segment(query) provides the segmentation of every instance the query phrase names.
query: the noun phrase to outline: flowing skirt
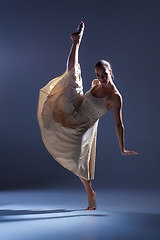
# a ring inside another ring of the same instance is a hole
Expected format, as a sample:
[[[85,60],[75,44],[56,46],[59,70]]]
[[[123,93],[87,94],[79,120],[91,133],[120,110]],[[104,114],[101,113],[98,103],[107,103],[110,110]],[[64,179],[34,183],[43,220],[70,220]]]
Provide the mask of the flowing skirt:
[[[69,170],[75,174],[84,178],[87,180],[94,179],[95,171],[95,165],[96,143],[98,120],[94,124],[90,124],[90,120],[86,112],[80,110],[83,103],[84,96],[82,82],[80,65],[78,64],[69,71],[66,71],[60,76],[51,80],[47,85],[40,89],[38,108],[38,120],[41,131],[41,135],[45,146],[54,159],[64,167]]]

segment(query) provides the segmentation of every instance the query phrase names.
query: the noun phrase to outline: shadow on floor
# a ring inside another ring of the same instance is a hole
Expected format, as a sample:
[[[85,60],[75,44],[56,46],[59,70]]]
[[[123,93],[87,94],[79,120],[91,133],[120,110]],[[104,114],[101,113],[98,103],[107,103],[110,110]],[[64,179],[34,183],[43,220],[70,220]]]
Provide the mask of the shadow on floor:
[[[47,210],[39,210],[41,211],[33,210],[16,210],[7,209],[3,210],[0,210],[0,222],[17,221],[37,220],[53,219],[62,218],[79,217],[83,216],[100,217],[104,217],[109,215],[103,214],[96,214],[94,210],[93,211],[93,212],[88,213],[88,211],[87,210],[83,209],[67,210],[63,209]],[[47,216],[41,217],[36,217],[36,216],[29,218],[13,218],[11,217],[18,216],[30,215],[45,214],[54,214],[76,212],[80,211],[84,211],[84,210],[87,212],[82,214],[76,215],[78,214],[73,215],[57,216],[45,217]]]

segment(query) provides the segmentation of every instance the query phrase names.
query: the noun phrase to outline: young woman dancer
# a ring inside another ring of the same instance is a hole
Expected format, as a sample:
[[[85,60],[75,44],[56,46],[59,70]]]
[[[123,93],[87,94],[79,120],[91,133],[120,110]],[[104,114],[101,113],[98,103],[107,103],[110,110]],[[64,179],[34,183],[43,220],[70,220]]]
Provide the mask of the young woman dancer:
[[[95,157],[96,143],[97,129],[99,118],[108,111],[113,108],[113,111],[117,136],[121,152],[124,155],[134,155],[138,154],[137,152],[125,150],[124,141],[124,128],[122,120],[122,97],[112,80],[112,70],[108,61],[100,60],[95,66],[95,71],[97,78],[93,80],[91,89],[84,95],[82,82],[80,65],[78,61],[78,53],[84,30],[84,24],[82,20],[76,32],[72,33],[70,36],[72,40],[72,45],[67,62],[67,70],[60,76],[52,80],[44,87],[40,89],[38,109],[38,119],[41,131],[43,141],[47,149],[54,158],[58,162],[64,167],[71,171],[79,177],[85,188],[88,199],[88,206],[86,210],[96,210],[96,192],[92,189],[91,182],[94,178],[95,168]]]

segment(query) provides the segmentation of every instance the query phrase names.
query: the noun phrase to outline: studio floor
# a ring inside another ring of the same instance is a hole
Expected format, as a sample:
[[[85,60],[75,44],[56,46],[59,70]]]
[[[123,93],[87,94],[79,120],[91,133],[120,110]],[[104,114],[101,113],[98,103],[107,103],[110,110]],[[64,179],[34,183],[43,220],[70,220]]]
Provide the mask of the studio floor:
[[[0,240],[57,240],[61,239],[92,240],[102,239],[115,240],[160,240],[160,191],[156,190],[103,190],[96,190],[97,196],[97,210],[93,211],[88,211],[84,209],[87,207],[87,198],[84,191],[80,191],[67,189],[60,189],[58,190],[49,188],[51,189],[38,189],[11,191],[0,191]]]

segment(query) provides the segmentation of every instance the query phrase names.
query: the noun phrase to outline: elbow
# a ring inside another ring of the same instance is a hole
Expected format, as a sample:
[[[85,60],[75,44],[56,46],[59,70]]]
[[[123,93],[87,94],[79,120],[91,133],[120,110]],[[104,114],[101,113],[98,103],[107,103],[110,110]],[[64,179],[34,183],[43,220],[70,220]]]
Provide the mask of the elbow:
[[[116,129],[117,128],[121,128],[124,129],[124,127],[123,123],[117,123],[119,124],[115,124]]]

